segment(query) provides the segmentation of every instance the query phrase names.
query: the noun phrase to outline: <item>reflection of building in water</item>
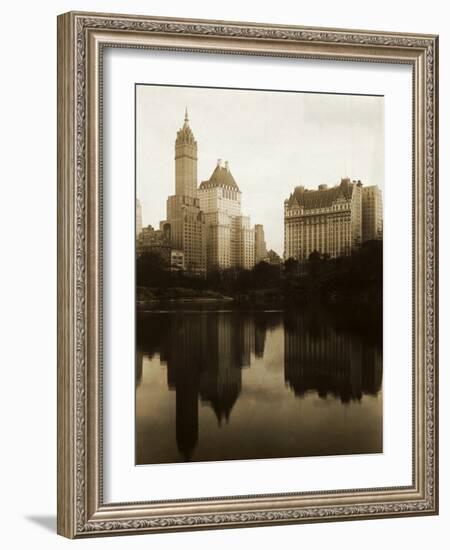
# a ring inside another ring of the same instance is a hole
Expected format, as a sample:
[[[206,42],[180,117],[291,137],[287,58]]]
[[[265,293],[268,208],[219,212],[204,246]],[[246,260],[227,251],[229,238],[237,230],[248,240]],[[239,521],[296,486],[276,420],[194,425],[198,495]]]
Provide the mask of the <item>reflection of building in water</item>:
[[[253,317],[245,317],[241,317],[238,326],[239,335],[237,339],[237,349],[238,351],[240,364],[244,367],[250,366],[251,362],[251,353],[254,352],[255,344],[255,325]]]
[[[215,322],[209,324],[206,345],[206,359],[209,364],[202,373],[200,381],[200,395],[203,402],[208,402],[213,409],[220,425],[223,418],[227,420],[241,390],[241,364],[236,356],[236,345],[237,335],[235,326],[230,320],[230,315],[224,314],[216,317]]]
[[[262,358],[264,354],[266,335],[267,325],[265,316],[255,317],[255,357]]]
[[[206,316],[202,314],[190,315],[184,315],[180,313],[169,317],[168,335],[169,334],[168,342],[176,342],[176,345],[169,345],[165,350],[164,356],[167,363],[168,386],[176,391],[176,440],[178,448],[185,460],[189,460],[198,440],[198,391],[200,375],[205,357],[203,352],[202,345],[207,327]]]
[[[251,354],[262,354],[264,347],[266,326],[262,323],[256,325],[254,315],[235,312],[209,313],[200,311],[195,313],[179,312],[175,314],[149,316],[144,329],[138,335],[138,343],[144,354],[156,352],[156,341],[160,342],[160,360],[167,365],[168,387],[176,392],[176,439],[178,450],[185,460],[189,460],[197,444],[199,436],[198,413],[198,400],[211,405],[219,423],[228,419],[241,391],[241,368],[250,365]]]
[[[328,394],[340,398],[342,402],[348,402],[352,400],[360,400],[363,394],[375,394],[381,389],[382,373],[381,353],[375,348],[364,344],[354,333],[337,332],[329,325],[324,323],[312,324],[308,318],[298,316],[293,319],[286,319],[285,328],[285,380],[298,397],[309,391],[315,391],[319,396],[325,398]]]
[[[137,346],[136,348],[136,362],[135,367],[136,383],[138,384],[141,382],[142,378],[143,356],[142,352]]]

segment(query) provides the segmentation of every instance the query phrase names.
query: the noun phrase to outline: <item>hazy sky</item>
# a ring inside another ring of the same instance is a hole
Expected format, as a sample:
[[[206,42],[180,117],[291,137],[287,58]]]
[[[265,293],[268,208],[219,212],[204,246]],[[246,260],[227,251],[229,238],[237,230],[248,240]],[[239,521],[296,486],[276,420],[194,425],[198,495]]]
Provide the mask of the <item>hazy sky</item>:
[[[242,193],[242,213],[250,216],[252,224],[260,223],[264,224],[267,246],[281,255],[283,251],[283,202],[298,184],[312,189],[323,182],[333,186],[344,176],[360,180],[366,185],[384,186],[384,101],[382,97],[203,88],[138,85],[136,94],[137,198],[141,200],[144,226],[150,224],[157,228],[166,215],[166,198],[175,192],[174,143],[177,131],[183,124],[185,107],[188,106],[190,125],[198,144],[198,183],[209,178],[219,158],[229,161],[231,171]]]

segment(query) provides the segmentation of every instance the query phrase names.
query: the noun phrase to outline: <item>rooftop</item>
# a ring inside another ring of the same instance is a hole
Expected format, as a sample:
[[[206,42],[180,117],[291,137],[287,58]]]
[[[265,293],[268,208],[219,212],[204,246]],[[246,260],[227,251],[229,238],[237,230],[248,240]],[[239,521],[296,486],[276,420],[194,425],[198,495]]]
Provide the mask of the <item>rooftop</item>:
[[[306,209],[311,209],[326,208],[330,207],[339,200],[347,200],[351,199],[353,192],[354,185],[361,185],[361,181],[352,181],[348,178],[343,178],[339,185],[329,188],[325,185],[320,185],[317,190],[312,190],[306,189],[302,186],[298,186],[290,196],[287,202],[288,206],[300,206]]]
[[[225,165],[222,164],[222,160],[218,159],[217,165],[209,179],[201,182],[199,189],[206,189],[218,187],[223,187],[230,188],[234,190],[239,192],[240,190],[230,170],[228,162],[225,162]]]

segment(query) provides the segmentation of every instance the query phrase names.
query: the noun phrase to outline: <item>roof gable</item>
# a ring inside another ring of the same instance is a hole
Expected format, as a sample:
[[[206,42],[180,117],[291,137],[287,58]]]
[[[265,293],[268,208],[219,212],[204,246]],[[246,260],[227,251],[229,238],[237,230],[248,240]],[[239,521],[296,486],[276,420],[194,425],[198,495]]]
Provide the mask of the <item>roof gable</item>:
[[[229,169],[225,167],[217,165],[209,179],[204,181],[200,183],[200,189],[205,189],[217,187],[227,187],[239,192],[240,190],[236,182]]]

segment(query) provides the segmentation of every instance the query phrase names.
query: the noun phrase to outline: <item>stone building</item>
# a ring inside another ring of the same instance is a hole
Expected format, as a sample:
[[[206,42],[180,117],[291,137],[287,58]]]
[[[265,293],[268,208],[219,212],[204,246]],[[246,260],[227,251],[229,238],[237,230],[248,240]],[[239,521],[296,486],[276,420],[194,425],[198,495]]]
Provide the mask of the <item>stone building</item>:
[[[255,265],[255,231],[250,225],[250,217],[241,215],[241,192],[230,170],[229,163],[218,159],[217,165],[209,179],[200,184],[198,194],[200,201],[200,207],[204,214],[207,231],[207,269],[224,269],[232,267],[238,267],[250,269]]]
[[[378,186],[375,185],[362,188],[362,241],[373,240],[381,240],[383,235],[383,211],[381,190]]]
[[[236,261],[235,265],[238,267],[249,270],[253,268],[255,264],[255,230],[250,225],[250,220],[249,216],[240,215],[233,221],[236,226],[236,256],[235,254]]]
[[[137,239],[137,249],[138,253],[148,251],[153,248],[166,247],[170,248],[170,228],[155,230],[151,224],[147,226],[142,228],[139,235]]]
[[[170,227],[170,243],[173,248],[184,252],[184,263],[186,271],[195,275],[204,276],[206,272],[206,228],[204,215],[200,208],[200,203],[197,193],[197,144],[189,124],[187,109],[183,126],[177,133],[175,144],[175,195],[169,196],[167,200],[167,218],[161,225]]]
[[[262,224],[255,224],[255,263],[258,263],[262,261],[267,261],[268,257],[265,239],[264,229]]]
[[[170,235],[170,227],[168,224],[162,225],[162,229],[156,230],[150,225],[142,228],[136,243],[136,248],[137,256],[148,253],[154,253],[159,255],[164,261],[168,269],[172,271],[185,271],[185,257],[183,251],[172,247]]]
[[[305,261],[314,250],[335,257],[350,254],[352,249],[359,246],[362,241],[362,181],[352,181],[348,178],[343,178],[339,185],[330,188],[326,185],[319,185],[318,190],[309,190],[301,186],[297,187],[284,204],[285,250],[285,259],[292,258]]]

